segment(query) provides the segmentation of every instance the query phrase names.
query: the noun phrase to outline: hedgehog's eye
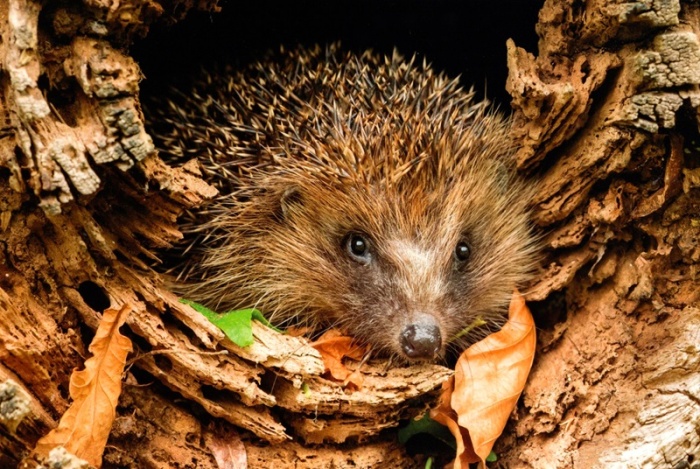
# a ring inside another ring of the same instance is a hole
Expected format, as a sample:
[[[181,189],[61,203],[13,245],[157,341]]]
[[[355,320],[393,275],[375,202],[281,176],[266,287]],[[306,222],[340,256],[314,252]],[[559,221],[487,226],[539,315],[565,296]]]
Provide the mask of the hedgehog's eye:
[[[353,259],[364,264],[368,263],[371,259],[368,239],[364,235],[357,233],[351,233],[346,236],[345,245],[346,250]]]
[[[459,262],[464,262],[469,259],[470,253],[470,248],[468,244],[464,241],[460,241],[457,245],[454,252],[455,259]]]

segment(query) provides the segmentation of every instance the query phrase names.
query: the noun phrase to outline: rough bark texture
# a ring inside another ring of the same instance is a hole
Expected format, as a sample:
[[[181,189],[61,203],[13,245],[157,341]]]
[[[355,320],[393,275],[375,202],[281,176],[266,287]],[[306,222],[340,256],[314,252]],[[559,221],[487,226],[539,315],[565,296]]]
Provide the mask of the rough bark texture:
[[[104,308],[132,305],[126,332],[136,346],[104,460],[107,467],[222,467],[230,454],[242,454],[249,467],[270,467],[274,462],[289,461],[289,467],[371,467],[384,460],[397,467],[416,464],[396,442],[395,429],[400,421],[422,414],[434,401],[451,371],[435,364],[402,368],[364,365],[365,386],[352,394],[339,384],[323,379],[324,367],[320,355],[305,339],[289,337],[254,322],[254,345],[238,348],[200,314],[177,301],[151,267],[158,249],[168,248],[181,237],[176,221],[179,214],[213,196],[216,190],[185,169],[171,169],[159,159],[145,130],[139,103],[140,69],[124,48],[159,16],[196,8],[215,11],[217,2],[174,2],[166,6],[145,0],[105,4],[97,2],[41,2],[14,0],[0,3],[2,116],[0,138],[0,220],[1,224],[0,301],[0,377],[4,428],[0,435],[0,467],[36,466],[28,457],[37,439],[54,427],[69,405],[68,384],[71,371],[81,366]]]
[[[67,408],[69,372],[82,365],[102,308],[130,303],[133,308],[126,331],[137,346],[105,455],[105,467],[222,467],[220,452],[244,448],[249,467],[365,467],[410,467],[416,464],[395,441],[392,430],[400,419],[420,413],[433,399],[449,371],[437,366],[367,370],[366,389],[352,394],[322,378],[320,355],[304,341],[255,325],[255,345],[237,348],[217,329],[170,294],[149,266],[158,251],[179,240],[176,217],[214,194],[196,175],[161,163],[144,128],[139,102],[139,66],[128,56],[128,45],[156,20],[179,21],[189,9],[216,10],[216,0],[39,2],[31,0],[0,1],[0,383],[0,402],[12,402],[13,413],[0,415],[0,467],[16,467]],[[547,0],[536,28],[541,40],[537,57],[509,43],[508,60],[521,168],[540,183],[533,216],[543,232],[547,251],[541,276],[530,293],[541,330],[538,359],[521,404],[496,450],[502,467],[669,467],[700,458],[700,317],[698,299],[700,150],[697,146],[700,72],[700,8],[697,3],[662,0],[636,2]]]
[[[700,70],[699,13],[696,2],[658,1],[627,3],[610,1],[576,2],[547,0],[540,13],[537,29],[540,40],[537,58],[509,43],[509,91],[513,97],[517,135],[523,145],[517,156],[521,169],[537,171],[542,184],[535,205],[535,222],[545,229],[548,252],[542,277],[529,296],[533,300],[551,299],[542,304],[539,355],[515,420],[497,450],[505,467],[688,467],[700,457],[700,318],[697,267],[699,259],[698,151],[697,147]],[[558,308],[552,297],[561,299]]]

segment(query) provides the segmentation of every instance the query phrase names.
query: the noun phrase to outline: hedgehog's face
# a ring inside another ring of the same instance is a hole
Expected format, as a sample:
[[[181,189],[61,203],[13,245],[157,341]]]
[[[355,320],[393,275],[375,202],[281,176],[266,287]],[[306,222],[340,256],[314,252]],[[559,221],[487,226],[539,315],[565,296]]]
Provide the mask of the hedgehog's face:
[[[349,302],[350,308],[365,308],[365,312],[355,311],[355,317],[362,317],[362,323],[354,324],[350,321],[344,321],[354,334],[387,351],[411,360],[433,360],[441,354],[447,341],[455,335],[461,322],[460,314],[452,311],[449,299],[462,289],[462,272],[470,257],[470,246],[465,237],[447,241],[435,239],[431,241],[395,233],[388,234],[379,232],[369,233],[351,230],[345,237],[342,244],[346,258],[342,267],[348,273],[347,280],[348,297],[354,297],[354,301]]]
[[[495,193],[480,194],[479,203],[471,203],[465,196],[463,186],[457,191],[432,192],[421,190],[403,193],[317,187],[308,187],[285,192],[282,202],[281,230],[274,229],[274,239],[268,240],[278,260],[271,269],[285,286],[293,304],[301,307],[293,313],[346,329],[350,334],[372,345],[375,350],[412,360],[432,360],[442,355],[447,345],[481,318],[488,324],[502,322],[503,313],[516,282],[521,280],[529,264],[524,261],[528,254],[530,240],[522,206],[517,208],[523,214],[515,214],[500,201],[494,202]]]
[[[477,288],[481,282],[470,264],[479,254],[471,255],[476,246],[469,233],[442,224],[440,230],[357,231],[352,229],[344,238],[341,246],[344,256],[337,264],[345,273],[343,310],[351,314],[339,319],[352,333],[383,351],[411,360],[433,360],[442,355],[448,343],[453,342],[462,330],[470,326],[483,308],[479,301]],[[500,317],[502,304],[490,303],[489,320]]]

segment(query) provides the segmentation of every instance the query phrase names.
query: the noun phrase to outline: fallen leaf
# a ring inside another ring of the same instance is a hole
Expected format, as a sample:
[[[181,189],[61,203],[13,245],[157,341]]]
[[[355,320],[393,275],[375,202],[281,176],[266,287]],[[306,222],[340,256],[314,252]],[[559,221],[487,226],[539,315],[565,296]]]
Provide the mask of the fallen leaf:
[[[358,361],[362,360],[367,351],[366,347],[357,345],[352,337],[346,336],[336,329],[330,329],[323,334],[319,339],[311,344],[321,355],[323,360],[326,371],[329,372],[332,378],[345,384],[352,384],[358,388],[361,387],[364,379],[359,370],[352,371],[343,364],[343,358],[346,357]]]
[[[286,335],[293,337],[300,337],[309,336],[314,330],[313,328],[304,326],[291,326],[287,328],[284,331]]]
[[[432,418],[448,427],[457,440],[457,456],[454,463],[454,469],[467,468],[469,463],[479,462],[481,467],[485,467],[485,460],[489,455],[495,441],[500,435],[525,385],[534,358],[536,337],[534,321],[521,295],[515,292],[511,301],[508,321],[502,329],[468,348],[459,358],[456,365],[454,380],[444,385],[440,405],[430,413]]]
[[[223,331],[232,342],[241,347],[246,347],[252,345],[254,341],[251,322],[254,319],[271,328],[281,333],[281,331],[272,326],[259,310],[253,308],[229,311],[221,314],[211,310],[205,306],[187,299],[181,298],[179,302],[188,305],[208,319],[213,324]]]
[[[447,427],[454,437],[456,445],[456,458],[453,465],[453,469],[469,468],[469,463],[479,461],[479,457],[474,452],[471,442],[468,430],[459,426],[458,421],[458,416],[451,406],[452,397],[454,389],[455,376],[443,383],[439,405],[430,412],[430,417],[437,422]]]
[[[102,457],[116,413],[116,407],[122,386],[121,381],[127,355],[132,349],[131,340],[119,333],[119,329],[131,311],[130,305],[125,305],[119,310],[109,309],[105,311],[89,348],[93,356],[85,361],[83,370],[73,372],[70,379],[69,393],[74,401],[63,415],[57,427],[38,441],[34,451],[46,457],[52,449],[61,445],[70,453],[97,467],[101,467]]]

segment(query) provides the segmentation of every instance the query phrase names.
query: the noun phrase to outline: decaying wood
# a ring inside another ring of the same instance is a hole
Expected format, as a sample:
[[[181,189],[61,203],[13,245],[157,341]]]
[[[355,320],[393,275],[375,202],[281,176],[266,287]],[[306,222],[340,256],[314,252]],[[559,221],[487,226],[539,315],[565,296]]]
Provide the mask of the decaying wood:
[[[700,74],[699,10],[696,4],[673,1],[628,3],[597,1],[578,8],[569,1],[548,0],[540,11],[538,57],[508,43],[509,89],[513,97],[517,135],[523,145],[517,156],[520,168],[541,173],[541,187],[536,200],[535,221],[546,230],[548,257],[541,279],[530,292],[529,299],[542,300],[563,290],[567,311],[563,321],[540,334],[540,356],[523,395],[523,404],[507,438],[496,449],[506,467],[668,467],[700,456],[700,437],[694,429],[700,424],[700,363],[697,271],[699,230],[697,181],[691,177],[700,160],[692,138],[697,135]]]
[[[150,0],[60,2],[0,1],[0,283],[0,402],[29,411],[20,422],[0,416],[0,467],[15,467],[68,408],[68,374],[86,360],[88,344],[100,318],[98,303],[134,308],[125,327],[135,346],[104,461],[110,467],[221,467],[222,454],[242,458],[252,467],[410,467],[416,464],[395,441],[392,428],[429,407],[449,371],[434,365],[384,369],[382,365],[367,364],[365,386],[352,394],[324,378],[322,360],[306,340],[285,336],[254,323],[255,345],[240,349],[190,307],[180,304],[150,267],[179,237],[177,216],[213,196],[215,191],[193,173],[168,167],[158,158],[144,127],[139,102],[140,69],[128,54],[128,45],[156,20],[180,20],[189,9],[216,10],[216,0],[176,0],[164,6]],[[540,40],[537,56],[508,43],[509,89],[513,99],[518,166],[539,182],[533,215],[548,250],[541,275],[527,296],[541,306],[539,356],[515,419],[495,449],[503,467],[662,467],[700,458],[700,347],[700,312],[697,273],[700,260],[700,150],[696,143],[700,97],[700,6],[673,0],[635,2],[546,0],[536,27]]]
[[[289,468],[308,467],[350,468],[361,467],[369,468],[376,467],[390,467],[399,469],[425,466],[418,460],[405,456],[405,450],[394,441],[384,442],[380,441],[366,444],[359,449],[331,448],[311,449],[295,444],[286,444],[277,446],[273,449],[256,447],[252,445],[248,447],[248,468],[265,469],[271,467]]]
[[[366,466],[395,461],[395,468],[415,464],[389,430],[427,410],[452,372],[435,364],[386,370],[381,366],[365,365],[366,381],[362,389],[353,393],[324,378],[324,366],[319,354],[305,339],[286,336],[254,322],[254,345],[242,348],[231,343],[222,332],[171,294],[151,265],[158,261],[157,250],[170,247],[181,238],[176,217],[215,195],[215,190],[192,173],[168,167],[157,156],[144,127],[138,99],[140,69],[122,46],[147,30],[146,25],[165,11],[150,1],[122,2],[108,6],[99,2],[59,6],[28,0],[14,0],[0,4],[2,44],[0,164],[6,171],[0,179],[0,309],[0,384],[26,396],[28,415],[16,426],[10,418],[0,434],[0,467],[15,467],[24,457],[24,467],[35,467],[36,459],[27,458],[37,439],[53,427],[68,407],[68,377],[87,358],[87,346],[105,307],[132,306],[125,328],[135,347],[104,462],[114,467],[220,467],[222,454],[231,453],[229,445],[237,442],[251,467],[269,467],[283,456],[295,467]],[[201,1],[199,7],[213,11],[216,2]],[[188,1],[172,11],[194,7]]]

